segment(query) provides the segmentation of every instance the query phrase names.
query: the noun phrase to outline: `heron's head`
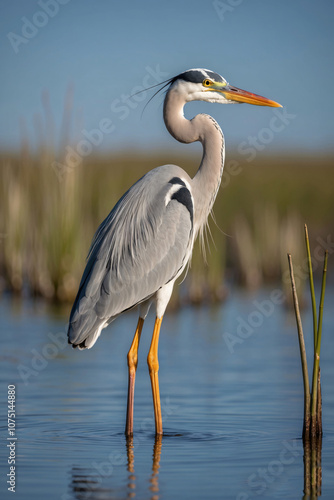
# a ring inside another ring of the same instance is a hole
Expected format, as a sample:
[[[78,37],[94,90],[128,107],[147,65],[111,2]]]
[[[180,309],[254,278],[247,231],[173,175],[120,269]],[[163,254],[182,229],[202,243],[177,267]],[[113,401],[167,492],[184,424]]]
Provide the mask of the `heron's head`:
[[[231,85],[220,75],[212,71],[204,69],[190,69],[176,76],[169,81],[170,85],[169,90],[177,92],[184,97],[185,102],[197,100],[205,101],[213,103],[247,103],[255,105],[278,107],[282,107],[278,103],[261,96],[245,91]]]

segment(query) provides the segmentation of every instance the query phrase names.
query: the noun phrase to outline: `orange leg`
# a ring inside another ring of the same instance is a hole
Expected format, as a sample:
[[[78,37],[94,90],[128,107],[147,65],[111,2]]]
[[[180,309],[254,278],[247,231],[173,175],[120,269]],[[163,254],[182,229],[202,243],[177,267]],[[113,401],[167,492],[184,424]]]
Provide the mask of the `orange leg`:
[[[163,431],[162,426],[161,407],[160,400],[159,384],[158,375],[159,366],[158,359],[158,346],[160,330],[162,321],[162,317],[160,318],[156,318],[155,323],[151,344],[147,359],[151,381],[152,389],[153,400],[155,419],[155,423],[156,435],[162,435]]]
[[[133,414],[134,398],[135,380],[136,372],[138,361],[138,350],[142,329],[144,322],[143,318],[139,317],[136,330],[133,341],[127,356],[129,378],[128,379],[128,393],[127,410],[126,425],[125,434],[129,436],[133,435]]]

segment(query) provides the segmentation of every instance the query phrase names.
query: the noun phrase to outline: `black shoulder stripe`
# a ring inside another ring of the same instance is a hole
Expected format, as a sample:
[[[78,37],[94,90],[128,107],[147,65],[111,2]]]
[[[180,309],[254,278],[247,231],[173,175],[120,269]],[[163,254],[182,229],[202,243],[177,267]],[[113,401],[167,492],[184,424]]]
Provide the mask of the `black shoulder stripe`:
[[[190,213],[191,223],[193,226],[193,205],[191,195],[189,191],[186,187],[182,187],[172,195],[171,200],[175,200],[184,205]]]
[[[178,184],[183,186],[186,187],[186,185],[184,181],[180,178],[176,177],[173,177],[169,182],[169,184]]]

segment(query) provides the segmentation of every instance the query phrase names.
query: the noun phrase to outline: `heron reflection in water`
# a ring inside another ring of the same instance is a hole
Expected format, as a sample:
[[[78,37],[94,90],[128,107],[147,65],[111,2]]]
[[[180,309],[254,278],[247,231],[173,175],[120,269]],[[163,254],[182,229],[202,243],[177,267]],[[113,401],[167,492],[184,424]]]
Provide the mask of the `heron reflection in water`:
[[[161,89],[167,88],[163,111],[164,121],[168,131],[178,141],[184,143],[202,142],[203,156],[196,175],[192,178],[181,168],[175,165],[164,165],[149,171],[124,194],[98,229],[93,240],[79,288],[70,316],[68,334],[69,343],[80,349],[90,348],[94,345],[102,330],[121,314],[139,305],[139,318],[132,344],[128,353],[128,396],[125,434],[133,435],[133,409],[135,380],[138,358],[138,349],[143,325],[151,304],[155,302],[156,316],[152,340],[147,359],[152,388],[156,435],[163,434],[158,375],[158,346],[161,323],[176,280],[188,266],[196,237],[203,234],[219,188],[223,171],[225,152],[224,136],[217,122],[207,114],[196,115],[192,120],[186,119],[183,112],[185,104],[192,101],[203,101],[222,104],[235,103],[246,103],[263,106],[280,107],[278,103],[261,96],[242,90],[231,85],[221,76],[213,71],[202,69],[190,69],[162,83]]]
[[[73,466],[70,473],[71,479],[69,488],[78,500],[85,498],[115,498],[115,476],[122,476],[125,468],[127,473],[126,494],[125,498],[135,498],[138,489],[142,489],[144,483],[148,489],[146,497],[155,500],[159,499],[159,474],[162,445],[162,435],[156,435],[153,447],[153,454],[151,447],[147,448],[144,442],[137,440],[130,436],[125,436],[125,450],[110,454],[108,460],[93,460],[94,467],[90,468],[83,466]],[[135,472],[135,455],[138,447],[143,447],[148,453],[152,453],[152,469],[146,471],[144,482]],[[110,455],[114,455],[114,459],[110,460]],[[121,493],[118,488],[117,497]]]

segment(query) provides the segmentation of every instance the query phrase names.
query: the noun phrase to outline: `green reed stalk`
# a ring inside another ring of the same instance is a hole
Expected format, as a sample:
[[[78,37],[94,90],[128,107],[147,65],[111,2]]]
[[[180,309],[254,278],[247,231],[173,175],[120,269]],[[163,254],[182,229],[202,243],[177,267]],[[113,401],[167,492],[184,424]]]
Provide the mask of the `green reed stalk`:
[[[307,253],[308,266],[309,270],[309,277],[310,289],[312,305],[313,321],[314,343],[314,355],[316,351],[317,341],[317,318],[316,303],[314,287],[313,274],[311,258],[309,239],[307,226],[305,223],[305,237]]]
[[[303,378],[304,390],[304,416],[303,437],[308,436],[310,427],[310,402],[311,404],[310,395],[310,389],[308,373],[306,353],[303,331],[298,299],[295,282],[293,268],[292,259],[290,254],[288,254],[288,258],[292,288],[292,292],[297,326],[299,343],[301,359]]]
[[[317,433],[317,412],[319,415],[319,409],[317,410],[318,384],[318,380],[320,385],[319,377],[320,353],[321,346],[322,328],[323,308],[325,292],[327,271],[328,251],[325,251],[324,262],[321,292],[319,308],[319,316],[317,332],[317,342],[316,349],[314,357],[313,374],[312,387],[312,397],[311,420],[311,432],[314,437]]]

